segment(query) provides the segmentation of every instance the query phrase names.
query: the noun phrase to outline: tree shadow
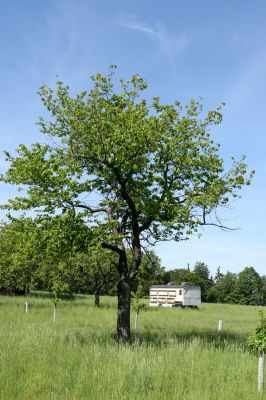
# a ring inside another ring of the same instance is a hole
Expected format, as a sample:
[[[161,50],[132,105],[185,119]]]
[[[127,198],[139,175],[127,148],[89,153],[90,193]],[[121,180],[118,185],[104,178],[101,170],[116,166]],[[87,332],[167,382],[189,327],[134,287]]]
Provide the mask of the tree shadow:
[[[247,350],[246,346],[246,342],[247,338],[245,335],[237,334],[229,332],[218,334],[217,331],[208,330],[204,331],[199,331],[179,332],[177,331],[169,333],[158,332],[154,332],[146,330],[141,332],[133,332],[131,336],[131,344],[135,346],[139,346],[163,348],[167,347],[175,343],[184,344],[189,344],[194,341],[197,340],[202,347],[210,348],[210,347],[228,350],[228,347],[233,347],[245,349]]]

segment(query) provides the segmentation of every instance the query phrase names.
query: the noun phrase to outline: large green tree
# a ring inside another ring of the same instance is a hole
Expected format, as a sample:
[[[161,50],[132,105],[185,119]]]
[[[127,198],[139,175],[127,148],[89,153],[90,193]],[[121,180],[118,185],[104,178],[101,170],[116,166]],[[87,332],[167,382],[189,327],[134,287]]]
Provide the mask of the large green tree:
[[[142,256],[142,247],[163,240],[185,240],[203,225],[222,226],[221,222],[215,216],[217,207],[226,205],[242,186],[249,183],[250,177],[246,177],[247,168],[243,159],[233,163],[232,168],[226,172],[216,144],[210,138],[210,127],[223,121],[220,110],[209,111],[201,117],[202,107],[198,102],[193,100],[184,108],[178,101],[164,106],[156,96],[149,105],[143,98],[142,92],[148,86],[140,76],[135,75],[128,81],[120,81],[120,88],[113,83],[113,67],[107,76],[98,74],[92,78],[91,90],[72,96],[68,87],[58,81],[56,91],[45,86],[40,88],[40,96],[51,117],[48,121],[40,119],[40,131],[51,140],[45,144],[36,143],[29,147],[21,145],[15,156],[5,153],[10,166],[2,180],[20,187],[26,191],[19,197],[10,200],[6,207],[18,210],[34,209],[37,214],[55,215],[66,210],[80,211],[86,224],[93,229],[94,237],[92,244],[100,243],[103,248],[115,252],[118,256],[117,270],[119,277],[117,289],[118,303],[117,335],[120,342],[128,342],[130,338],[130,312],[131,290],[138,274]],[[129,261],[127,254],[129,248],[132,254]]]

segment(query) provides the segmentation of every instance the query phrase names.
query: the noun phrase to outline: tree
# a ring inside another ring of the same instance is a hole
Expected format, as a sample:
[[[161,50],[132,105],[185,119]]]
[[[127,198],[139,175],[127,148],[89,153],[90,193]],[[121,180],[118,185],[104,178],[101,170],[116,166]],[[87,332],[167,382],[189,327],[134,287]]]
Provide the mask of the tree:
[[[32,218],[23,218],[19,219],[12,218],[7,222],[2,224],[0,230],[0,286],[9,292],[14,293],[18,291],[23,291],[26,295],[35,285],[35,281],[36,275],[42,261],[43,249],[43,245],[38,239],[37,228]]]
[[[100,307],[100,295],[103,290],[108,291],[118,280],[116,268],[117,262],[115,255],[105,250],[105,251],[101,249],[97,252],[87,252],[89,253],[81,252],[76,254],[73,261],[76,274],[76,279],[78,287],[85,287],[86,291],[91,291],[94,295],[94,303],[96,307]]]
[[[263,288],[262,280],[260,276],[253,267],[246,267],[238,274],[237,291],[239,298],[239,304],[261,304],[262,296],[262,286]]]
[[[237,275],[228,271],[228,272],[219,278],[219,282],[216,285],[217,302],[224,303],[238,303],[237,286]]]
[[[219,284],[220,280],[223,278],[224,274],[222,273],[221,273],[220,269],[220,265],[217,269],[216,276],[215,274],[214,280],[215,284]]]
[[[196,262],[193,271],[194,278],[194,282],[201,287],[201,296],[203,301],[207,301],[208,299],[208,290],[210,289],[211,285],[210,273],[206,264],[202,262]]]
[[[262,294],[261,303],[262,305],[266,305],[266,277],[264,274],[261,278],[262,284]]]
[[[195,277],[193,273],[189,270],[185,268],[180,268],[178,269],[170,270],[165,272],[164,279],[165,284],[170,283],[168,282],[173,282],[178,285],[184,282],[192,284],[196,283],[195,282]]]
[[[209,225],[223,227],[215,212],[218,207],[227,205],[232,197],[237,197],[239,189],[250,181],[244,159],[234,163],[229,171],[225,171],[218,147],[210,137],[210,127],[223,121],[220,109],[208,112],[205,117],[200,118],[203,106],[193,99],[185,108],[177,101],[173,104],[161,105],[159,97],[154,97],[150,105],[143,99],[142,93],[147,86],[142,77],[135,75],[128,81],[120,81],[120,89],[114,90],[114,66],[106,77],[98,73],[92,79],[92,86],[88,93],[84,91],[74,97],[70,95],[68,86],[58,81],[56,92],[44,85],[40,90],[40,96],[51,117],[49,121],[39,120],[41,133],[51,138],[50,144],[35,143],[30,147],[21,144],[15,157],[6,152],[6,158],[10,166],[2,180],[7,183],[17,185],[26,192],[7,203],[6,208],[18,210],[34,209],[37,215],[44,214],[52,218],[57,214],[70,210],[81,213],[84,223],[88,225],[93,233],[92,245],[96,243],[118,255],[117,269],[119,280],[117,288],[118,304],[117,335],[119,342],[124,343],[130,341],[130,313],[131,291],[137,276],[141,262],[143,246],[153,244],[161,240],[186,240],[203,225]],[[128,248],[132,255],[130,263],[127,254]]]
[[[161,266],[161,261],[159,257],[155,253],[153,250],[148,250],[143,254],[141,264],[139,270],[138,276],[135,283],[132,287],[132,289],[135,293],[138,289],[139,296],[149,296],[149,290],[152,285],[159,284],[163,282],[165,270]],[[130,259],[130,254],[129,257]],[[141,286],[141,291],[140,289]]]

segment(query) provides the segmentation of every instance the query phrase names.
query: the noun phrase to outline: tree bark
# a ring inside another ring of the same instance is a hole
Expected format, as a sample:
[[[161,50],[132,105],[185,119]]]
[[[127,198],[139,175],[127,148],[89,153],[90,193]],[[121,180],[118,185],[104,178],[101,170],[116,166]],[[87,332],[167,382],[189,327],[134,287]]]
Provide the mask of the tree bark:
[[[131,293],[131,286],[127,279],[122,276],[117,286],[118,306],[117,331],[117,339],[119,343],[124,344],[128,343],[130,340],[130,315]]]
[[[96,307],[100,307],[100,293],[99,289],[96,289],[94,292],[94,304]]]

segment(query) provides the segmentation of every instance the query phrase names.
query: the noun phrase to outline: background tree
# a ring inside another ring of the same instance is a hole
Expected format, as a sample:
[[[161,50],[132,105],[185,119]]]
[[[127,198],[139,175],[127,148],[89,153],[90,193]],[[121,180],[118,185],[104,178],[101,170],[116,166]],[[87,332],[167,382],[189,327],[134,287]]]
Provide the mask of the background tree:
[[[144,297],[149,295],[149,290],[152,285],[158,284],[162,284],[165,271],[161,266],[161,259],[157,256],[153,250],[148,250],[143,254],[138,276],[132,288],[133,292],[139,289],[138,295]],[[138,288],[141,287],[141,290]]]
[[[260,276],[253,267],[245,267],[238,275],[237,287],[237,291],[239,298],[239,304],[260,304],[262,295],[262,281]]]
[[[181,268],[177,269],[171,270],[165,272],[164,277],[164,283],[166,284],[172,282],[178,285],[179,285],[184,282],[191,284],[195,284],[195,277],[193,273],[189,269],[185,268]]]
[[[7,222],[2,224],[0,230],[0,287],[10,293],[23,292],[27,295],[31,289],[35,287],[35,280],[43,258],[43,245],[39,240],[38,229],[34,221],[30,218],[23,218],[17,219],[11,219]]]
[[[233,273],[229,272],[228,272],[222,276],[216,284],[217,302],[224,303],[237,303],[238,301],[237,288],[237,275]]]
[[[88,292],[94,294],[94,303],[96,307],[100,307],[100,294],[106,293],[110,294],[113,290],[113,286],[117,285],[118,278],[116,266],[117,266],[117,257],[110,251],[99,249],[98,253],[95,251],[84,253],[86,252],[80,252],[76,254],[74,260],[73,259],[77,287],[88,293]]]
[[[193,272],[194,278],[194,282],[201,287],[201,295],[202,301],[208,301],[208,290],[211,288],[212,284],[210,277],[210,273],[206,264],[202,262],[196,262],[194,266]]]
[[[266,277],[264,274],[261,278],[262,286],[262,290],[261,303],[262,305],[266,305]]]
[[[50,121],[39,120],[41,132],[52,139],[50,144],[35,143],[29,148],[23,145],[19,147],[16,157],[6,152],[6,159],[11,165],[2,180],[25,189],[24,195],[9,201],[5,208],[18,210],[33,209],[37,215],[44,214],[51,217],[69,210],[82,212],[83,222],[93,229],[94,241],[100,243],[102,248],[111,250],[118,255],[117,271],[119,278],[117,289],[118,303],[117,335],[120,342],[128,342],[130,338],[130,313],[131,291],[139,271],[142,255],[142,246],[155,243],[160,240],[186,240],[203,225],[222,226],[215,213],[216,209],[229,203],[231,197],[237,197],[239,188],[250,182],[250,177],[246,178],[247,167],[243,159],[235,163],[227,173],[224,169],[223,161],[218,152],[218,147],[210,137],[209,127],[222,121],[220,110],[210,111],[201,118],[202,106],[193,100],[184,109],[177,100],[174,104],[162,105],[156,96],[150,105],[142,98],[142,92],[148,86],[140,76],[134,75],[128,82],[120,81],[120,89],[114,90],[113,77],[113,67],[107,76],[98,74],[92,78],[93,85],[89,92],[83,92],[74,97],[69,94],[69,88],[58,81],[56,92],[46,86],[41,87],[40,96],[51,116]],[[133,253],[129,263],[127,254],[128,248]]]

